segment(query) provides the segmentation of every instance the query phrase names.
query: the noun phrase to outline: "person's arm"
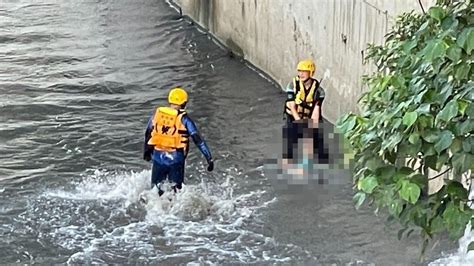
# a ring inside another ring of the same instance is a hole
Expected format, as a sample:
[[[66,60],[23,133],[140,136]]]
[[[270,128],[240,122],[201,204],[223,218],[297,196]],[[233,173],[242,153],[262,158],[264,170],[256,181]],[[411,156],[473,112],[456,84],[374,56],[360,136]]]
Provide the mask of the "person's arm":
[[[287,94],[287,98],[286,105],[290,110],[292,117],[293,115],[294,120],[299,120],[301,119],[297,111],[297,109],[295,101],[295,95],[293,86],[293,82],[290,82],[287,86],[286,90]]]
[[[317,102],[316,103],[313,109],[313,111],[311,117],[312,122],[313,126],[317,127],[319,123],[319,120],[321,109],[319,104],[321,103]]]
[[[287,105],[289,108],[294,119],[295,120],[299,120],[301,119],[297,111],[295,102],[293,101],[289,101],[288,100]]]
[[[153,129],[153,121],[154,115],[155,113],[153,112],[150,118],[149,118],[145,132],[144,140],[143,159],[150,162],[153,151],[153,146],[149,145],[148,146],[148,142],[151,137],[151,133]]]
[[[325,92],[323,88],[322,87],[318,87],[317,89],[317,93],[315,93],[315,97],[314,98],[315,104],[311,117],[314,126],[318,126],[322,114],[321,113],[321,107],[325,97]]]
[[[200,135],[197,127],[193,120],[187,115],[185,114],[182,118],[182,122],[185,126],[188,133],[190,137],[203,155],[204,155],[208,164],[208,171],[212,171],[214,167],[213,159],[210,150],[205,141]]]

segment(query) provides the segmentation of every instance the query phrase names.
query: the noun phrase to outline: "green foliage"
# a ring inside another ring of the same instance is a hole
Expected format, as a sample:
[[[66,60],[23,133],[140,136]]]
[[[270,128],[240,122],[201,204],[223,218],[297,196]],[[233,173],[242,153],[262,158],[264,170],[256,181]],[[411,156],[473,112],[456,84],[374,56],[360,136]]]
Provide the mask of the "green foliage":
[[[468,193],[461,183],[461,175],[470,170],[474,174],[474,71],[472,64],[474,57],[474,8],[470,0],[463,2],[442,0],[423,14],[412,12],[399,16],[393,30],[387,36],[385,45],[369,45],[367,58],[376,64],[377,71],[369,76],[364,76],[363,83],[369,87],[359,100],[361,114],[348,113],[337,120],[337,126],[344,135],[354,152],[354,181],[356,192],[353,200],[358,209],[366,200],[376,205],[377,209],[387,209],[391,219],[397,219],[405,228],[398,234],[401,238],[405,232],[421,231],[424,248],[432,236],[445,231],[455,240],[460,237],[474,213],[468,206]],[[454,179],[446,182],[438,192],[428,195],[429,170],[440,172],[447,169]]]

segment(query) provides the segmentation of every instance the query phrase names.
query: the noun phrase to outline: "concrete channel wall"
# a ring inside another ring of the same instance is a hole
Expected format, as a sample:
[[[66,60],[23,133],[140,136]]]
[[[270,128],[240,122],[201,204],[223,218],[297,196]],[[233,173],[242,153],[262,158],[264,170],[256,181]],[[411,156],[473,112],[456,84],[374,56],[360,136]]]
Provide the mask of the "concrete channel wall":
[[[339,116],[348,111],[357,111],[356,101],[364,90],[361,84],[361,75],[373,71],[372,65],[363,62],[368,43],[382,43],[383,37],[390,29],[397,14],[411,10],[422,11],[418,0],[222,0],[174,0],[183,12],[206,29],[229,48],[270,76],[283,88],[296,74],[296,64],[300,59],[312,58],[317,64],[316,79],[324,78],[322,85],[325,89],[327,95],[323,110],[324,117],[334,123]],[[420,0],[426,11],[434,1],[429,0]]]

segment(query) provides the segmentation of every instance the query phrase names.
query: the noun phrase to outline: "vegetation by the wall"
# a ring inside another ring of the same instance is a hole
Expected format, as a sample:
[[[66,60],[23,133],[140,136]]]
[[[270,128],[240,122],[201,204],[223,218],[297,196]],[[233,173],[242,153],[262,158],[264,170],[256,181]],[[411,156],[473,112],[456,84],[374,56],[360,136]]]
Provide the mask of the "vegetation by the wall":
[[[414,230],[423,236],[423,253],[426,246],[434,235],[447,231],[452,239],[459,239],[469,221],[474,224],[473,214],[468,197],[468,192],[461,182],[461,175],[470,171],[474,174],[474,85],[472,68],[474,45],[474,9],[471,0],[462,1],[440,0],[425,13],[406,13],[398,17],[397,22],[392,31],[387,35],[385,45],[368,47],[368,57],[377,67],[377,72],[364,77],[364,83],[369,87],[359,100],[361,114],[348,113],[339,119],[337,125],[354,151],[354,181],[356,193],[354,198],[357,208],[367,201],[379,209],[388,210],[390,218],[400,221],[403,227],[398,236],[409,235]],[[446,181],[444,186],[436,193],[428,195],[429,169],[442,173],[448,172],[454,179]]]

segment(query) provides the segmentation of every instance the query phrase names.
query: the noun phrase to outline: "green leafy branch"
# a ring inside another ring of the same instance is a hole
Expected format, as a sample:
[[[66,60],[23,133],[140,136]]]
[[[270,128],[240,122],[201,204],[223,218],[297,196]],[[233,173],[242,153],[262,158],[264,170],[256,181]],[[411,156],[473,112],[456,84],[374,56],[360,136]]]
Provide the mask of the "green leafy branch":
[[[472,220],[474,212],[468,206],[468,191],[462,184],[461,174],[474,173],[474,71],[472,67],[474,44],[474,8],[470,0],[464,2],[444,0],[439,1],[424,14],[412,12],[399,16],[392,31],[388,33],[384,45],[369,45],[366,60],[372,61],[377,68],[377,72],[363,77],[363,83],[369,88],[357,101],[361,107],[360,114],[348,113],[338,119],[337,125],[354,152],[354,187],[356,191],[354,198],[357,209],[366,202],[376,206],[376,210],[386,209],[392,219],[396,219],[404,226],[399,235],[419,229],[424,240],[424,248],[435,234],[447,231],[452,239],[458,239],[462,234],[467,223]],[[432,172],[452,175],[437,192],[429,194],[429,179]]]

